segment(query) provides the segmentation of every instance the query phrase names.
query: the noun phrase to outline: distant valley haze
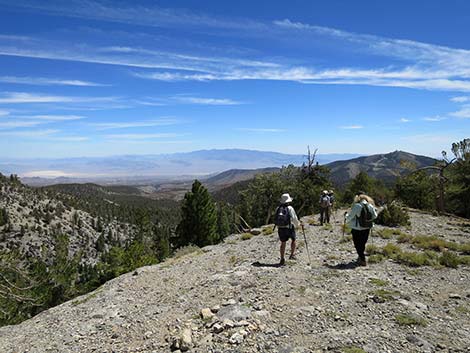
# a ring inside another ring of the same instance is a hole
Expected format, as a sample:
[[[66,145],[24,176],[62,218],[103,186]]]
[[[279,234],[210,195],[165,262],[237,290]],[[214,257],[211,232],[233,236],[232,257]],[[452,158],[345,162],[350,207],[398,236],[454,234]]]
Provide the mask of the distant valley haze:
[[[255,169],[275,167],[280,167],[291,164],[299,166],[306,161],[306,155],[298,154],[285,154],[273,152],[237,149],[214,149],[182,153],[147,155],[128,155],[104,157],[92,157],[49,159],[0,159],[0,171],[4,174],[17,174],[27,180],[32,178],[53,179],[57,181],[71,180],[82,181],[109,181],[113,179],[130,182],[153,178],[157,181],[161,180],[176,179],[181,180],[211,175],[232,169]],[[359,154],[318,154],[315,160],[322,164],[357,157]]]

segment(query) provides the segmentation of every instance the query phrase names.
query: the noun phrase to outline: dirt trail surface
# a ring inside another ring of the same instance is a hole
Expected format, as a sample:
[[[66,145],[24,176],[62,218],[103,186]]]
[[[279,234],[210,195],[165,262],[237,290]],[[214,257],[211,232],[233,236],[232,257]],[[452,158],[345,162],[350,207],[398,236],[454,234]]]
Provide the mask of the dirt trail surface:
[[[249,235],[232,235],[222,244],[204,248],[154,266],[142,268],[114,279],[93,292],[46,311],[19,325],[0,328],[0,352],[181,352],[355,352],[470,352],[470,268],[463,266],[455,268],[425,266],[413,268],[388,260],[362,267],[355,267],[352,262],[356,257],[351,241],[342,241],[340,217],[343,211],[337,211],[332,228],[313,225],[313,216],[304,218],[311,259],[309,266],[302,233],[298,231],[299,251],[296,261],[288,261],[285,267],[274,266],[279,261],[277,233],[267,234],[270,228],[260,229],[261,234],[244,241]],[[411,212],[411,227],[400,229],[404,233],[415,235],[435,235],[461,243],[470,241],[469,226],[464,221],[454,218]],[[388,239],[373,236],[369,243],[379,247],[389,243],[397,243],[395,235]],[[382,227],[376,227],[373,233],[378,234]]]

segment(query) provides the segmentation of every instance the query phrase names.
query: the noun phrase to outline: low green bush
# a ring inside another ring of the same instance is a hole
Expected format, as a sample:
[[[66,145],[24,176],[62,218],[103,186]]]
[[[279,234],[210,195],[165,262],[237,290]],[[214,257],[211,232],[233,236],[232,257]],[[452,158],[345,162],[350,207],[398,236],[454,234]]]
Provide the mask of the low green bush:
[[[390,205],[381,212],[375,222],[376,223],[382,225],[391,227],[404,226],[409,225],[410,223],[409,215],[406,209],[400,205],[394,203]]]
[[[457,268],[460,263],[460,261],[459,256],[454,253],[445,250],[439,259],[439,263],[444,266],[447,267],[453,268]]]
[[[372,264],[375,263],[379,263],[386,259],[385,258],[383,255],[379,254],[375,254],[370,256],[369,255],[368,262]]]
[[[381,251],[382,254],[387,257],[392,259],[396,258],[397,255],[401,253],[401,248],[398,246],[392,243],[389,243],[383,247]]]
[[[252,238],[254,236],[250,233],[243,233],[241,236],[241,240],[248,240]]]

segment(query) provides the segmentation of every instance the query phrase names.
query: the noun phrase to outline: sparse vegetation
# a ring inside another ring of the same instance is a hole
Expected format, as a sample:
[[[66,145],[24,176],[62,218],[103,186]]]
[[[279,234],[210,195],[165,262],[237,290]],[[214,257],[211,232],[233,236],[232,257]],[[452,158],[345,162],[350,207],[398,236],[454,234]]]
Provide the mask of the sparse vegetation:
[[[377,278],[370,278],[369,281],[371,284],[382,287],[382,286],[386,286],[390,283],[388,281]]]
[[[427,326],[427,324],[426,320],[417,316],[409,314],[398,314],[400,315],[396,315],[395,319],[397,323],[401,326]]]
[[[382,302],[394,300],[398,297],[400,296],[400,292],[396,291],[392,291],[383,289],[379,289],[372,291],[371,294],[380,301]]]
[[[250,233],[243,233],[240,238],[242,239],[240,240],[248,240],[252,238],[254,236]]]
[[[361,348],[352,346],[350,347],[346,347],[342,349],[342,352],[345,353],[367,353],[366,351]]]
[[[430,266],[442,266],[455,268],[459,265],[468,265],[470,256],[460,255],[450,251],[445,251],[441,254],[438,253],[441,248],[433,242],[428,243],[427,241],[423,242],[421,237],[417,244],[432,244],[430,245],[422,245],[422,249],[427,249],[423,252],[403,251],[397,244],[389,243],[382,248],[372,245],[367,246],[367,252],[372,255],[369,258],[369,262],[373,263],[382,261],[385,258],[390,258],[397,262],[411,267]]]
[[[176,250],[173,255],[174,256],[172,257],[177,259],[190,254],[200,254],[202,253],[201,249],[197,246],[193,245],[186,245],[188,246],[181,247]]]

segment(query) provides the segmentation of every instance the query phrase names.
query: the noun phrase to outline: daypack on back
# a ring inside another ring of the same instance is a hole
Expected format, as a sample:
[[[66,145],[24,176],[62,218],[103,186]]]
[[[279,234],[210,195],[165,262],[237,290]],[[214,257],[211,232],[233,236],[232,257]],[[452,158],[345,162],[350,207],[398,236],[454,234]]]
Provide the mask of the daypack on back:
[[[329,207],[330,205],[330,200],[328,196],[326,195],[321,197],[320,206],[323,208]]]
[[[357,220],[359,224],[362,228],[372,228],[374,219],[375,219],[367,204],[361,203],[362,208],[359,216],[357,216]]]
[[[282,205],[277,208],[274,220],[275,225],[278,227],[289,227],[290,225],[290,215],[288,210],[288,206],[284,205]]]

